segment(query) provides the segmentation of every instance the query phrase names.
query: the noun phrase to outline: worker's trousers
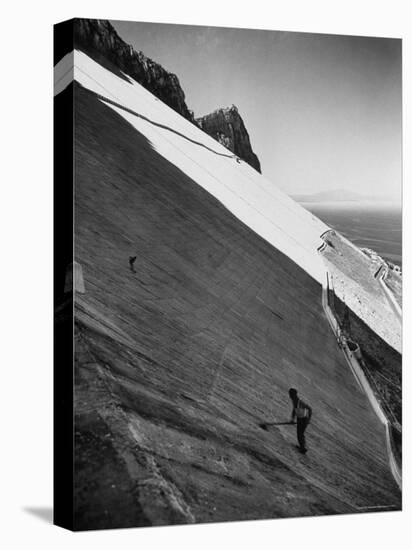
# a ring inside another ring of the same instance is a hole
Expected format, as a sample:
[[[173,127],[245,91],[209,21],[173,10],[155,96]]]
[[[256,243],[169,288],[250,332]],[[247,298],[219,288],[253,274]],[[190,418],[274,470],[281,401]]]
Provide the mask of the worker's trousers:
[[[297,418],[297,437],[299,445],[301,449],[302,450],[306,449],[306,443],[305,436],[304,434],[309,422],[308,418],[304,417],[305,418]]]

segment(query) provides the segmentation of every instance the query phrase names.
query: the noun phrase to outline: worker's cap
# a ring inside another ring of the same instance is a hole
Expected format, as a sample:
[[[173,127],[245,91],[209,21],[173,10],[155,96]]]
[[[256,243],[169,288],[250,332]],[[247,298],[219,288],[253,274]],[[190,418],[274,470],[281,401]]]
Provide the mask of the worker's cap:
[[[294,397],[297,396],[297,392],[298,393],[296,389],[294,388],[290,388],[289,391],[289,395],[290,397]]]

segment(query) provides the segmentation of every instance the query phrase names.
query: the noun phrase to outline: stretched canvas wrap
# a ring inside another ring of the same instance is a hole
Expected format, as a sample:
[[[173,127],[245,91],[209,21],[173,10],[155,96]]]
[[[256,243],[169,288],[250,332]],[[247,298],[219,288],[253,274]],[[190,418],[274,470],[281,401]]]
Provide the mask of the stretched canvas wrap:
[[[395,39],[83,19],[75,19],[55,25],[55,524],[74,530],[83,530],[264,519],[401,510],[402,445],[401,390],[402,255],[401,240],[401,40]]]

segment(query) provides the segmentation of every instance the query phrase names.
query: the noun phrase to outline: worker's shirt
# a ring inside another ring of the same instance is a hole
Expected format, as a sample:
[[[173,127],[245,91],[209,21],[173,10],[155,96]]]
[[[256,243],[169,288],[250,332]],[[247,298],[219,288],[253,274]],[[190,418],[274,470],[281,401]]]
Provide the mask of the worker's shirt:
[[[296,415],[297,418],[310,418],[311,414],[311,407],[305,403],[300,399],[299,398],[295,407],[294,408],[293,413],[294,417]]]

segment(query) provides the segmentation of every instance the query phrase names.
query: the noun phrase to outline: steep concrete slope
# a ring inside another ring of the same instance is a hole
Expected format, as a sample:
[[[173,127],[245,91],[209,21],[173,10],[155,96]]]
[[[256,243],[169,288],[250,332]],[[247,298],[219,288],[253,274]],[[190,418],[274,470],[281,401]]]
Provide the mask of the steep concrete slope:
[[[76,527],[91,528],[279,517],[400,508],[400,495],[389,471],[383,429],[348,368],[322,312],[320,284],[310,274],[318,274],[316,246],[323,225],[285,199],[251,168],[223,156],[228,153],[209,138],[183,132],[185,121],[172,125],[171,115],[145,91],[136,93],[137,85],[130,84],[136,115],[101,99],[95,92],[76,83],[75,190],[75,257],[84,269],[86,294],[76,296]],[[308,431],[310,452],[305,458],[295,451],[295,427],[283,425],[266,432],[257,427],[262,420],[287,420],[291,411],[286,389],[296,385],[314,408],[314,420]],[[263,216],[258,216],[250,206],[232,205],[231,179],[249,200],[266,200],[254,206],[271,211],[279,231]],[[136,274],[128,269],[127,258],[136,254]],[[195,165],[185,157],[188,150],[197,152]],[[209,187],[218,173],[216,197]],[[175,152],[175,144],[188,147],[184,154]],[[149,108],[156,123],[147,121]],[[291,234],[283,234],[291,220]],[[94,81],[82,77],[82,85]],[[99,95],[105,84],[98,81]]]
[[[324,243],[319,236],[329,229],[325,224],[277,189],[274,185],[244,163],[240,163],[223,147],[160,101],[129,77],[113,72],[101,66],[81,52],[75,52],[63,58],[56,68],[56,90],[61,91],[73,75],[79,83],[97,93],[102,99],[149,139],[157,150],[218,199],[234,214],[261,236],[296,262],[321,283],[325,280],[325,266],[316,249]],[[377,315],[368,312],[378,311],[381,303],[378,299],[371,303],[369,299],[360,303],[356,292],[347,293],[344,299],[367,324],[395,349],[400,350],[400,323],[382,322]],[[362,259],[362,253],[352,245],[356,256]],[[371,277],[366,286],[371,287],[376,283]]]
[[[209,136],[157,99],[148,91],[131,79],[122,78],[99,65],[83,53],[75,51],[74,56],[74,79],[85,87],[99,95],[106,103],[152,142],[156,150],[215,197],[237,217],[270,243],[293,259],[304,269],[319,281],[323,281],[324,273],[323,263],[316,250],[322,243],[320,235],[329,228],[315,217],[288,197],[245,162],[238,163],[235,156]]]

